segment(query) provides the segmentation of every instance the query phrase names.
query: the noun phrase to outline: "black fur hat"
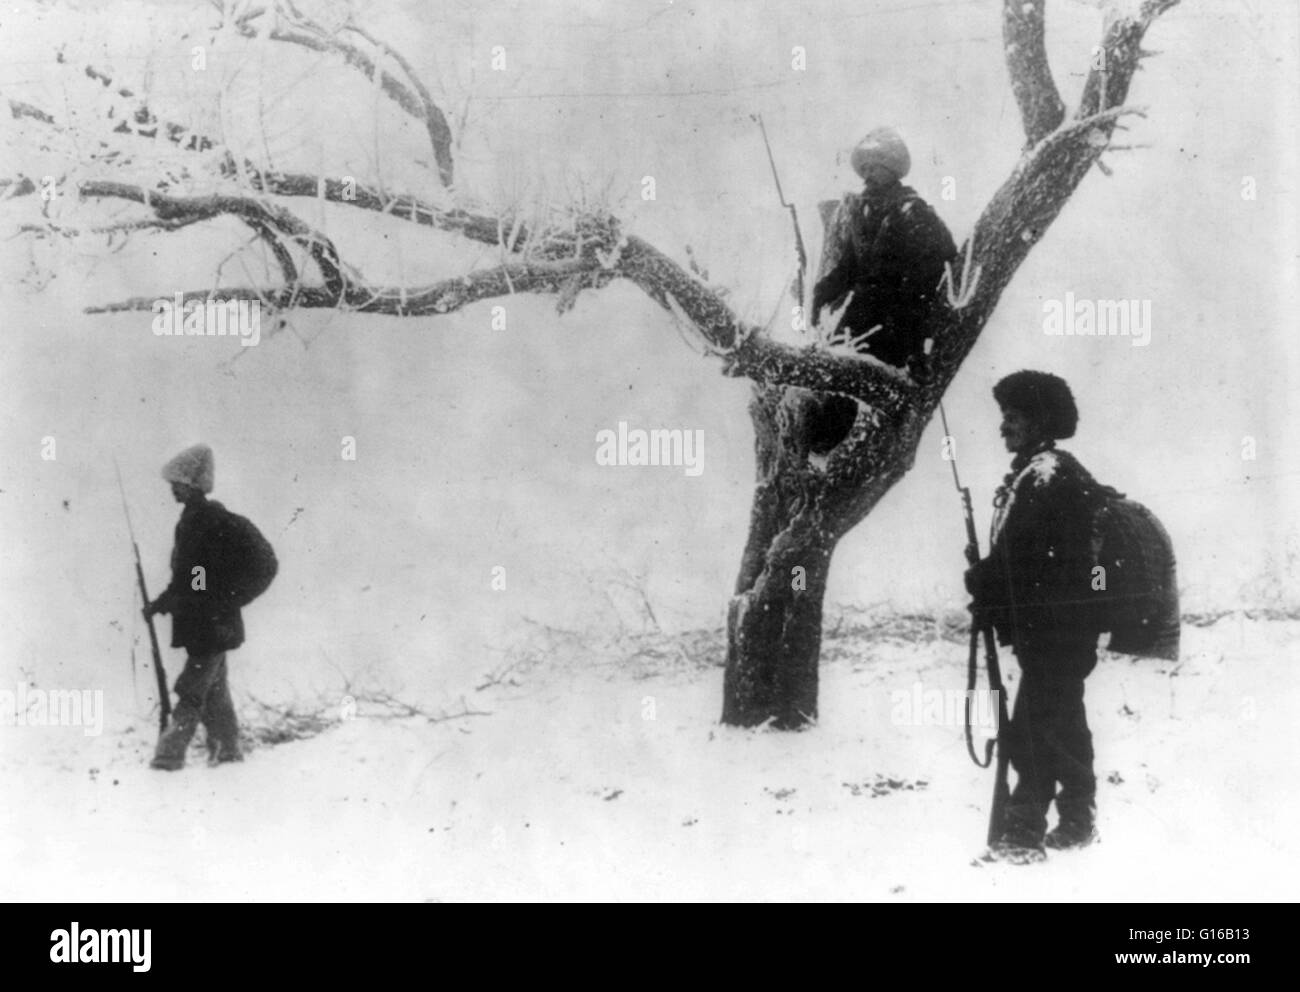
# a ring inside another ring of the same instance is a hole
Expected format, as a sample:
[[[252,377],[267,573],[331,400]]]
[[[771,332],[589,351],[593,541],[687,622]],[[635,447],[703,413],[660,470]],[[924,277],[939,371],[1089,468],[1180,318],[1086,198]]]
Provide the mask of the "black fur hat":
[[[1016,410],[1034,418],[1051,438],[1057,440],[1071,438],[1075,433],[1078,421],[1078,410],[1069,386],[1062,378],[1046,372],[1023,370],[1007,375],[994,386],[993,396],[1001,407]]]

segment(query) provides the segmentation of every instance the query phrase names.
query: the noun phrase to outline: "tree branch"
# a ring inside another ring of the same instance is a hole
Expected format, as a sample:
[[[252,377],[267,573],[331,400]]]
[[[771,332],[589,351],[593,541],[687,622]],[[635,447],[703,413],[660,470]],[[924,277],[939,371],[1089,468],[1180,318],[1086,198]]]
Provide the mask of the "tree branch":
[[[1065,115],[1065,109],[1052,76],[1045,49],[1044,0],[1004,0],[1002,29],[1006,62],[1010,73],[1012,92],[1019,106],[1028,145],[1034,145],[1061,123]]]
[[[329,202],[391,215],[398,219],[462,235],[480,243],[498,246],[500,227],[511,229],[516,221],[509,215],[498,217],[457,208],[445,210],[411,195],[386,195],[376,188],[360,183],[349,183],[305,173],[290,173],[249,169],[246,175],[255,190],[278,196],[322,198]],[[534,236],[534,232],[521,221],[515,245],[519,249]]]
[[[200,290],[182,293],[182,302],[204,302],[216,295],[223,299],[262,300],[276,309],[299,308],[303,309],[340,308],[356,312],[408,317],[447,314],[483,300],[520,293],[560,293],[575,278],[592,288],[603,287],[616,274],[603,268],[595,260],[583,257],[560,262],[538,261],[515,261],[421,287],[379,286],[349,281],[341,299],[327,287],[284,287],[271,290],[251,287],[222,288],[219,292]],[[86,313],[97,313],[150,310],[155,302],[153,297],[137,297],[123,301],[87,308]]]
[[[454,177],[450,130],[444,114],[433,102],[426,87],[419,80],[409,62],[385,43],[379,41],[360,28],[349,26],[350,30],[369,41],[397,63],[412,82],[410,86],[387,71],[379,68],[375,58],[298,12],[290,3],[248,12],[236,21],[235,27],[244,37],[257,38],[261,33],[255,21],[260,17],[271,17],[277,20],[266,35],[272,40],[298,45],[315,51],[341,55],[346,62],[373,80],[378,72],[381,88],[400,108],[423,124],[428,134],[442,184],[450,188]],[[293,27],[280,23],[280,16],[291,22]]]
[[[424,113],[424,122],[444,186],[452,186],[454,170],[451,153],[452,135],[444,114],[434,103],[430,93],[408,60],[394,48],[355,24],[349,24],[347,29],[357,34],[381,51],[398,65],[408,77],[418,96]]]
[[[184,197],[148,190],[138,186],[110,181],[87,181],[79,187],[81,197],[118,198],[140,203],[150,208],[160,220],[194,222],[226,215],[238,217],[268,243],[280,264],[290,286],[296,288],[299,281],[297,269],[281,241],[284,237],[303,248],[314,260],[324,282],[324,289],[338,300],[344,296],[346,280],[341,271],[338,253],[329,239],[311,228],[284,208],[250,198],[220,194]]]
[[[1133,75],[1140,66],[1140,60],[1151,54],[1141,50],[1141,42],[1152,22],[1162,14],[1178,4],[1181,0],[1145,0],[1136,17],[1118,18],[1109,24],[1100,43],[1101,57],[1088,74],[1076,114],[1076,119],[1084,118],[1123,104],[1126,99]]]
[[[498,216],[478,213],[460,208],[444,209],[409,194],[391,195],[364,183],[321,177],[313,174],[283,172],[260,168],[250,160],[244,160],[242,176],[253,190],[277,196],[320,199],[333,203],[391,215],[402,220],[461,235],[484,244],[498,246],[500,230],[504,227],[515,233],[510,250],[521,250],[534,239],[534,230],[521,219],[510,215]],[[202,151],[217,145],[212,139],[173,122],[154,120],[154,125],[172,142],[187,150]],[[0,178],[0,200],[35,194],[36,184],[24,175],[16,178]],[[12,99],[9,103],[14,118],[29,118],[59,129],[56,119],[41,108]],[[228,153],[221,165],[221,174],[228,179],[242,178],[238,164]],[[558,257],[563,239],[553,232],[548,236],[551,257]],[[86,74],[108,86],[112,79],[88,65]],[[156,136],[129,129],[123,132],[147,138]],[[124,87],[118,93],[131,99],[135,95]]]
[[[1107,25],[1102,42],[1105,69],[1091,72],[1075,116],[1065,127],[1058,126],[1029,148],[980,216],[972,233],[974,261],[982,266],[981,280],[963,309],[936,308],[925,335],[934,340],[935,377],[927,388],[930,399],[922,411],[927,418],[996,306],[1002,292],[1030,250],[1039,241],[1107,146],[1120,116],[1144,114],[1141,109],[1122,105],[1143,54],[1139,45],[1155,17],[1176,5],[1179,0],[1147,0],[1136,17],[1118,18]]]
[[[859,399],[874,409],[893,414],[907,404],[916,392],[916,384],[904,373],[871,356],[850,351],[834,352],[820,346],[795,347],[771,340],[767,335],[759,333],[746,340],[733,357],[734,369],[759,383],[799,386],[819,392],[837,392]]]
[[[732,369],[761,383],[795,385],[821,391],[840,392],[856,398],[877,409],[896,410],[916,387],[904,373],[871,358],[851,353],[838,354],[822,348],[797,348],[773,341],[757,327],[742,322],[713,289],[639,237],[629,236],[620,251],[618,270],[670,312],[680,311],[712,347],[727,354]]]

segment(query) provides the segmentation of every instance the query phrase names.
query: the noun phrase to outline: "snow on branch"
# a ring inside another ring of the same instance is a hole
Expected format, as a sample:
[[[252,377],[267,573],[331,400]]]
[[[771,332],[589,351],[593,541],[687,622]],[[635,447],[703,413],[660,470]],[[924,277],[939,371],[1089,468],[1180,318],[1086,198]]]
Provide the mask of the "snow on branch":
[[[1060,124],[1065,115],[1065,109],[1052,76],[1045,49],[1044,0],[1004,0],[1002,25],[1005,56],[1011,79],[1011,87],[1020,111],[1028,145],[1035,144]]]
[[[758,328],[743,322],[712,288],[644,240],[634,236],[627,237],[617,268],[677,319],[686,319],[711,348],[726,355],[728,374],[746,376],[760,383],[802,386],[813,390],[841,392],[876,408],[895,409],[904,404],[915,388],[909,376],[868,356],[811,347],[798,348],[776,342]]]
[[[417,287],[371,285],[355,280],[346,282],[341,296],[327,287],[315,286],[284,287],[270,291],[252,287],[220,288],[219,295],[226,300],[260,300],[277,310],[335,308],[356,312],[406,317],[448,314],[478,301],[520,293],[562,293],[575,278],[591,288],[599,288],[614,277],[595,260],[585,256],[567,261],[518,261],[473,271],[468,274]],[[154,297],[137,297],[128,300],[87,308],[87,313],[97,313],[150,310],[155,302]],[[181,293],[182,303],[207,301],[214,293],[208,289]]]
[[[220,175],[228,180],[240,180],[253,191],[277,196],[322,199],[328,202],[391,215],[396,218],[458,234],[485,244],[497,245],[501,225],[513,231],[513,247],[524,247],[535,237],[532,228],[520,218],[483,214],[460,208],[442,208],[410,194],[390,194],[359,181],[325,177],[312,174],[262,169],[246,158],[240,166],[227,151],[219,165]],[[173,122],[155,120],[142,105],[136,116],[148,115],[151,130],[117,129],[152,141],[160,134],[187,151],[205,151],[216,146],[216,141]],[[12,117],[30,119],[58,130],[63,130],[54,117],[39,107],[16,100],[9,100]],[[0,177],[0,200],[30,195],[37,193],[37,186],[28,176]],[[88,66],[85,72],[93,78],[111,81],[108,76]],[[123,96],[134,97],[129,89],[121,89]]]
[[[1067,122],[1060,120],[1027,147],[1012,173],[993,196],[977,222],[966,249],[979,265],[981,277],[960,309],[937,309],[926,336],[936,341],[933,357],[937,373],[930,393],[935,402],[972,346],[1011,278],[1030,250],[1044,235],[1084,177],[1110,146],[1110,138],[1120,117],[1145,114],[1142,109],[1125,105],[1132,78],[1147,53],[1141,49],[1141,40],[1156,17],[1177,4],[1179,0],[1146,0],[1137,11],[1126,16],[1117,14],[1108,20],[1101,42],[1093,51],[1092,68],[1075,116]],[[1046,105],[1041,94],[1031,100],[1016,91],[1029,136],[1046,117],[1039,109],[1026,113],[1028,103],[1038,108]],[[1028,16],[1026,2],[1013,13],[1004,7],[1004,18]],[[1043,76],[1036,85],[1049,85],[1050,79]],[[1009,57],[1015,87],[1016,70]],[[1028,86],[1030,77],[1019,77]]]
[[[451,131],[444,114],[433,101],[429,92],[408,61],[387,44],[350,22],[341,29],[357,35],[400,68],[405,81],[379,66],[379,60],[340,36],[341,31],[332,31],[299,12],[291,3],[281,0],[269,7],[258,7],[242,12],[235,22],[236,29],[247,38],[266,36],[273,40],[301,46],[315,51],[339,55],[373,81],[377,73],[381,88],[402,110],[422,123],[427,131],[442,183],[450,188],[454,177]],[[257,23],[264,18],[271,23],[268,31],[266,23]]]
[[[128,184],[108,181],[87,181],[78,188],[82,197],[117,198],[140,203],[151,209],[160,221],[192,223],[225,215],[237,217],[251,227],[271,248],[291,289],[297,289],[299,281],[298,272],[284,243],[285,239],[301,248],[315,261],[324,283],[324,290],[337,299],[343,295],[346,281],[341,271],[338,253],[329,239],[311,228],[283,207],[246,197],[217,194],[202,196],[176,196]]]
[[[1181,0],[1144,0],[1135,14],[1117,15],[1109,20],[1100,44],[1094,48],[1090,69],[1075,117],[1085,118],[1125,103],[1133,74],[1139,69],[1141,60],[1156,54],[1142,49],[1141,42],[1152,22],[1162,14],[1178,4]]]

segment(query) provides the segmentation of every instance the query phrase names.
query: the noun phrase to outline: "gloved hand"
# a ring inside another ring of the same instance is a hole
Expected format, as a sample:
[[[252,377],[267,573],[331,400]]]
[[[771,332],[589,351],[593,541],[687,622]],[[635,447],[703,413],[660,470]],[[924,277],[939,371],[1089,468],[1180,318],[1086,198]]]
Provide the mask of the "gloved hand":
[[[966,590],[977,602],[987,605],[996,602],[999,598],[996,594],[996,589],[990,587],[997,580],[991,567],[992,562],[989,558],[984,558],[967,568],[964,574],[964,582]]]
[[[906,364],[906,370],[910,378],[919,385],[924,386],[929,384],[933,377],[933,367],[930,355],[922,353],[909,357]]]
[[[164,614],[170,613],[174,605],[170,593],[165,591],[151,603],[147,604],[142,610],[142,614],[146,620],[159,613]]]

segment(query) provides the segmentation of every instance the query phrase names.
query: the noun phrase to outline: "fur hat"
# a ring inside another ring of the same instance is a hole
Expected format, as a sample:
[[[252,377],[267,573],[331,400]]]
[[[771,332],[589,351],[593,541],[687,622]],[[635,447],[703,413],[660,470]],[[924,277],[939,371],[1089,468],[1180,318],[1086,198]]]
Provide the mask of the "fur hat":
[[[171,483],[181,483],[198,489],[206,494],[212,491],[214,483],[214,459],[212,450],[207,444],[198,444],[185,450],[166,463],[161,472],[162,478]]]
[[[870,165],[880,165],[886,167],[898,178],[905,176],[910,169],[910,154],[901,136],[893,127],[878,127],[869,132],[852,150],[850,161],[853,169],[861,177],[865,179],[865,170]]]
[[[1077,407],[1069,386],[1062,378],[1046,372],[1023,370],[1007,375],[993,387],[993,396],[1001,407],[1016,410],[1035,419],[1046,433],[1054,440],[1067,439],[1075,434],[1079,417]]]

